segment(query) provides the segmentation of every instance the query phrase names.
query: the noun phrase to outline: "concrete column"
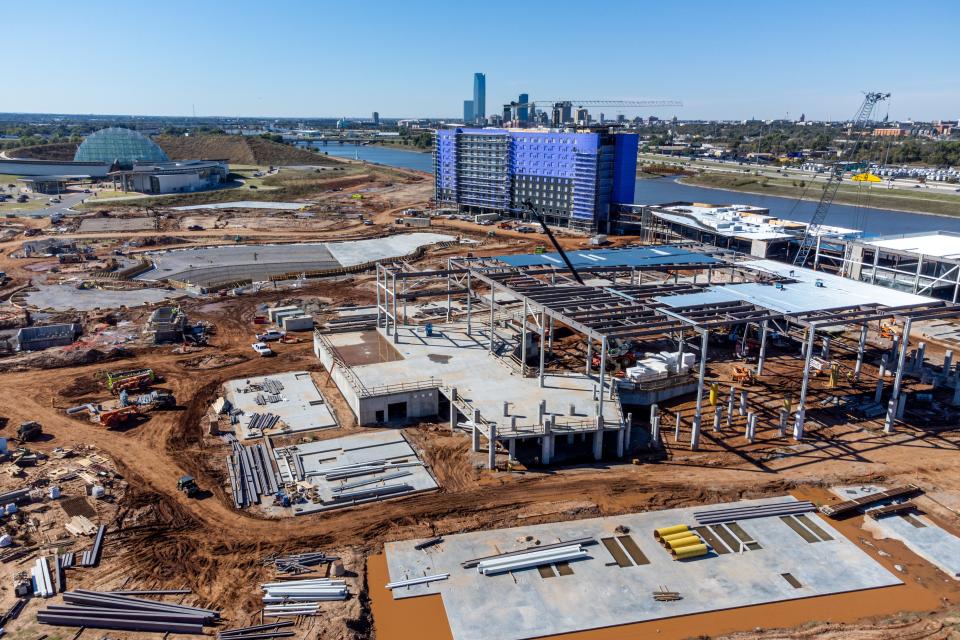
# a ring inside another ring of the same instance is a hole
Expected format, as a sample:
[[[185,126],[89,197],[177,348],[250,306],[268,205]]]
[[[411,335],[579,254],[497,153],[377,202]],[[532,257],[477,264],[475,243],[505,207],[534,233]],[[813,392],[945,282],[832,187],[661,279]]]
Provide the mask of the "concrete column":
[[[624,455],[624,448],[625,430],[620,428],[617,432],[616,449],[616,454],[618,458],[622,458]]]
[[[524,300],[523,307],[523,315],[521,331],[521,377],[526,378],[527,347],[527,328],[528,304],[526,300]]]
[[[510,460],[516,460],[516,438],[511,438],[508,442],[508,454]]]
[[[677,358],[677,362],[678,372],[682,362],[682,357],[684,353],[685,341],[682,332],[678,340],[678,348],[676,358]]]
[[[780,437],[784,437],[786,432],[789,416],[789,412],[785,409],[780,409],[779,416],[779,433]]]
[[[603,405],[605,385],[605,370],[607,350],[607,340],[604,335],[601,339],[601,347],[599,381],[599,403],[597,413],[598,416],[602,418],[603,412]]]
[[[807,339],[805,343],[805,356],[801,390],[794,428],[793,438],[800,441],[803,437],[806,403],[806,398],[809,385],[810,365],[812,356],[816,330],[815,326],[810,325],[808,329]]]
[[[896,418],[902,420],[904,415],[907,396],[906,394],[900,394],[896,414]]]
[[[457,399],[457,389],[454,387],[452,387],[450,393],[450,425],[451,431],[455,430],[457,425],[457,421],[458,411],[454,401]]]
[[[491,285],[490,294],[490,303],[489,326],[489,351],[492,355],[494,348],[495,324],[495,285]]]
[[[713,426],[713,432],[719,432],[721,424],[723,409],[722,404],[715,407],[715,412]]]
[[[953,397],[951,402],[953,406],[960,406],[960,364],[957,365],[955,374],[954,379],[954,392]]]
[[[604,434],[603,429],[604,422],[602,416],[597,416],[597,430],[594,434],[593,453],[595,460],[599,460],[602,458],[603,442],[603,438]]]
[[[553,346],[554,324],[554,320],[553,316],[549,317],[548,342],[548,350],[551,357],[553,356]]]
[[[874,402],[879,403],[881,399],[883,391],[884,385],[884,380],[878,378],[875,393]]]
[[[764,320],[761,324],[761,336],[756,373],[759,376],[763,374],[763,368],[765,360],[765,353],[768,331],[769,320]]]
[[[887,362],[890,363],[894,363],[890,370],[895,370],[897,358],[899,350],[900,337],[895,335],[892,340],[891,350]]]
[[[493,471],[496,467],[496,423],[491,422],[488,426],[488,468]]]
[[[700,364],[698,381],[696,406],[691,437],[691,450],[697,450],[699,446],[700,430],[702,415],[703,396],[705,380],[706,367],[706,363],[708,355],[708,340],[709,334],[707,330],[702,331],[701,343]]]
[[[947,380],[949,377],[952,365],[953,355],[953,351],[948,349],[945,353],[941,376],[940,377],[941,379],[940,384],[946,384]]]
[[[681,423],[681,415],[678,411],[676,414],[675,437],[675,442],[679,442],[680,437]]]
[[[542,309],[540,321],[541,327],[541,334],[539,360],[539,387],[544,387],[544,379],[547,335],[546,326],[546,318],[545,309]]]
[[[589,377],[591,374],[592,346],[593,347],[591,338],[587,337],[586,361],[585,370],[585,374]]]
[[[651,422],[651,437],[654,448],[660,446],[660,415],[655,415]]]
[[[752,443],[754,442],[754,434],[756,415],[754,412],[749,412],[745,430],[745,435],[747,442]]]
[[[572,416],[576,415],[576,405],[573,403],[569,403],[568,408],[568,416]]]
[[[908,317],[904,323],[901,345],[893,387],[891,398],[891,406],[887,413],[887,417],[884,428],[885,433],[889,434],[893,432],[893,427],[895,412],[898,405],[901,387],[906,354],[908,348],[912,319]]]
[[[452,301],[451,291],[452,283],[451,277],[449,272],[446,277],[447,294],[446,299],[446,322],[450,322],[451,317]],[[450,259],[448,258],[447,263],[447,267],[449,271],[450,268]]]
[[[509,410],[509,404],[511,404],[507,401],[503,401],[502,405],[503,407],[503,415],[504,417],[508,417],[510,415]]]
[[[392,282],[391,286],[392,292],[392,306],[393,340],[395,344],[398,342],[397,333],[397,315],[396,292],[396,275],[395,273],[390,275]]]
[[[550,464],[552,451],[552,442],[553,438],[552,433],[552,417],[548,417],[544,424],[544,434],[541,440],[541,454],[540,458],[542,464]]]
[[[472,331],[472,291],[471,274],[468,270],[467,277],[467,297],[466,301],[467,319],[467,336],[471,335]]]
[[[735,389],[732,385],[730,389],[727,406],[727,424],[728,428],[732,426],[732,422],[734,414],[735,394]]]
[[[854,373],[854,380],[859,381],[862,369],[865,348],[868,332],[868,326],[865,322],[862,326],[858,345],[857,358]]]
[[[925,342],[921,341],[918,346],[916,359],[916,363],[915,370],[919,372],[923,367],[925,360],[925,350],[926,346]]]
[[[740,416],[746,416],[748,412],[747,413],[748,401],[748,391],[742,389],[740,394],[739,413]]]
[[[659,408],[657,404],[653,404],[651,405],[650,406],[650,422],[652,423],[654,419],[658,414],[659,416]]]
[[[882,380],[885,376],[888,362],[888,358],[886,352],[881,357],[878,373],[878,378]]]
[[[823,336],[821,340],[822,341],[821,350],[821,356],[824,360],[828,360],[830,357],[830,336]]]
[[[376,283],[375,287],[377,311],[376,326],[379,330],[381,326],[381,282],[380,277],[381,265],[377,264],[375,268]]]
[[[624,426],[624,437],[625,445],[626,449],[629,449],[631,441],[632,431],[632,413],[627,413]]]
[[[480,451],[480,425],[475,422],[472,426],[472,450],[475,454]]]
[[[808,339],[810,332],[810,327],[805,328],[803,341],[801,343],[801,356],[806,357],[808,351],[807,346],[809,341]]]
[[[541,400],[538,406],[538,424],[543,424],[544,420],[544,417],[546,413],[546,400]]]

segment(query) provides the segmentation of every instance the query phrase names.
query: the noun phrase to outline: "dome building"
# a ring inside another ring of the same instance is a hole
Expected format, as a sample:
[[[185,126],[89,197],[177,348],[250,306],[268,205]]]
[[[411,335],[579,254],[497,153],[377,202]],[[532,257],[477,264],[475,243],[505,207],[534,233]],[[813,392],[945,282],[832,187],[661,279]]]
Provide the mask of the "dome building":
[[[107,162],[128,169],[138,162],[147,162],[152,163],[169,161],[167,154],[154,142],[140,133],[131,129],[116,127],[111,127],[99,130],[88,136],[84,140],[79,146],[74,157],[74,162]]]

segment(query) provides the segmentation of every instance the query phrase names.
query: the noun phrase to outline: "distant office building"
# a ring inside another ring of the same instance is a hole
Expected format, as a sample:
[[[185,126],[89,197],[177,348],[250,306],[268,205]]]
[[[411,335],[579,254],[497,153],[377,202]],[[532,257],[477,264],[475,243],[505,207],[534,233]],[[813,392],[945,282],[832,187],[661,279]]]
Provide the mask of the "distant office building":
[[[525,125],[529,119],[529,108],[526,106],[519,106],[517,117],[521,125]],[[529,102],[529,95],[525,93],[521,93],[518,98],[519,105],[527,105]]]
[[[590,117],[587,109],[581,107],[576,110],[575,120],[578,125],[582,125],[584,126],[589,125]]]
[[[463,105],[463,120],[465,124],[470,124],[474,122],[475,117],[474,104],[473,100],[464,100]]]
[[[380,117],[378,112],[374,111],[372,114],[372,118],[374,126],[378,127],[380,123]]]
[[[525,211],[524,203],[529,200],[551,225],[571,228],[587,232],[606,231],[611,205],[633,203],[638,142],[637,134],[575,133],[494,129],[456,128],[439,130],[435,138],[435,197],[439,205],[456,205],[459,210],[475,213],[498,213],[505,216],[522,217]]]
[[[514,105],[509,104],[505,104],[503,108],[502,116],[502,120],[505,124],[511,122],[514,118],[515,109]]]
[[[603,125],[605,122],[605,115],[602,111],[599,115],[599,124]]]
[[[478,122],[483,122],[486,117],[486,108],[485,110],[486,100],[485,74],[479,72],[474,74],[473,109],[474,117]]]

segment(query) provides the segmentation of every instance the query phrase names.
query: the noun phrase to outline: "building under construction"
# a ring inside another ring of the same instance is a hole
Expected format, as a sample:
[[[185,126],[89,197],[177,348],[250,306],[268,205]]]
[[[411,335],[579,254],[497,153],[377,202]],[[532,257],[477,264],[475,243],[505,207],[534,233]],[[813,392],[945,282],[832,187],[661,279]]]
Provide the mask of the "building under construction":
[[[960,305],[776,262],[703,247],[665,245],[571,252],[569,270],[558,253],[449,259],[446,270],[420,271],[404,264],[380,265],[377,271],[377,331],[315,334],[315,350],[362,424],[388,423],[437,416],[472,434],[474,452],[486,438],[489,466],[496,466],[496,449],[544,464],[568,454],[592,452],[593,457],[621,456],[637,442],[655,448],[663,441],[657,404],[688,393],[697,404],[685,427],[691,449],[698,449],[703,425],[750,411],[744,384],[720,401],[718,387],[707,378],[708,364],[750,359],[750,366],[736,365],[746,378],[762,378],[770,350],[799,359],[800,395],[780,410],[773,423],[799,441],[805,436],[811,377],[820,374],[862,385],[869,324],[892,320],[901,328],[889,347],[870,347],[871,358],[879,353],[877,388],[863,395],[890,433],[906,411],[905,378],[921,380],[952,392],[953,402],[960,402],[960,368],[954,369],[949,351],[944,363],[926,363],[923,344],[907,340],[913,322],[960,317]],[[418,324],[410,320],[417,300],[427,293],[446,297],[446,314],[440,321]],[[855,363],[840,365],[830,354],[843,349]],[[747,439],[757,424],[754,414],[747,422]],[[854,330],[852,339],[842,337],[842,330]]]

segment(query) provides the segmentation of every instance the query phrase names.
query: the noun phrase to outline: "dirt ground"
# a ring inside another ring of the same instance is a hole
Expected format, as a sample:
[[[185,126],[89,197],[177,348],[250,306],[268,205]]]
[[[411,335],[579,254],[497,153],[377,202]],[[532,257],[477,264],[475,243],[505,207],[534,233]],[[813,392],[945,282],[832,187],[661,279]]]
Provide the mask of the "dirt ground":
[[[153,367],[180,401],[176,410],[157,412],[133,428],[109,432],[91,422],[69,418],[63,411],[82,399],[105,396],[97,380],[107,365],[101,362],[0,372],[0,415],[8,420],[0,435],[10,437],[12,426],[27,420],[39,420],[49,438],[30,447],[49,454],[59,447],[88,445],[110,460],[126,485],[115,512],[103,512],[110,529],[101,567],[70,574],[69,588],[189,588],[194,592],[183,603],[220,606],[228,627],[259,623],[259,583],[274,577],[261,561],[270,554],[318,550],[343,556],[352,598],[322,606],[326,617],[298,622],[298,638],[370,638],[376,633],[370,605],[366,558],[381,552],[385,541],[573,518],[651,510],[782,494],[811,495],[834,483],[882,482],[891,485],[914,483],[930,491],[950,494],[960,490],[960,434],[950,431],[907,429],[886,436],[872,424],[847,425],[836,410],[818,406],[810,411],[809,439],[799,445],[777,436],[764,420],[754,445],[744,444],[741,425],[716,434],[706,424],[702,451],[693,452],[673,441],[672,422],[665,426],[667,452],[655,461],[640,450],[621,463],[576,463],[543,471],[492,473],[477,470],[466,437],[451,434],[441,425],[422,424],[404,429],[440,482],[441,491],[302,518],[268,519],[233,509],[223,461],[230,448],[222,439],[203,434],[204,416],[225,381],[240,377],[309,369],[332,404],[344,428],[317,437],[336,437],[359,428],[313,354],[308,334],[297,344],[278,344],[276,358],[253,358],[249,347],[260,307],[292,297],[323,298],[329,305],[373,303],[372,275],[367,274],[331,281],[313,281],[296,291],[264,290],[255,296],[202,299],[183,303],[190,320],[208,320],[217,326],[209,346],[193,353],[174,353],[172,347],[138,345],[108,364],[110,369]],[[803,623],[790,619],[789,630],[744,631],[737,638],[954,638],[955,610],[960,590],[925,563],[887,541],[867,541],[907,567],[915,579],[929,585],[923,610],[916,613],[909,598],[901,603],[908,616],[890,615],[900,609],[884,609],[879,619],[868,609],[858,609],[841,626],[826,611],[808,610]],[[430,183],[411,182],[408,189],[387,187],[363,200],[376,225],[349,224],[336,229],[282,230],[266,224],[243,228],[244,240],[334,239],[383,232],[402,209],[423,204],[430,195]],[[444,221],[436,228],[469,235],[486,243],[470,250],[479,255],[528,250],[547,241],[538,235],[496,230],[496,238],[486,238],[486,228],[459,221]],[[769,359],[769,376],[751,390],[772,409],[782,402],[783,389],[798,387],[796,358],[786,355]],[[0,243],[0,268],[13,277],[7,291],[29,282],[31,261],[9,257],[21,239]],[[39,605],[34,601],[6,630],[14,636],[32,639],[53,629],[33,623]],[[224,238],[224,228],[176,232],[188,245],[215,242]],[[175,489],[178,477],[192,474],[207,496],[192,500]],[[947,526],[960,528],[955,511],[928,500],[923,507]],[[430,250],[419,265],[439,265],[459,249]],[[107,234],[82,234],[108,245],[142,235],[136,231],[121,238]],[[815,404],[835,395],[820,378],[814,382]],[[689,400],[662,407],[664,411],[691,412]],[[725,384],[730,371],[712,366],[709,376]],[[876,371],[867,367],[863,386],[868,389]],[[11,605],[13,594],[6,590],[0,608]],[[566,246],[582,244],[583,238],[563,238]],[[3,486],[18,487],[17,480],[0,477]],[[631,465],[632,456],[649,462]],[[137,635],[111,632],[110,638]]]

